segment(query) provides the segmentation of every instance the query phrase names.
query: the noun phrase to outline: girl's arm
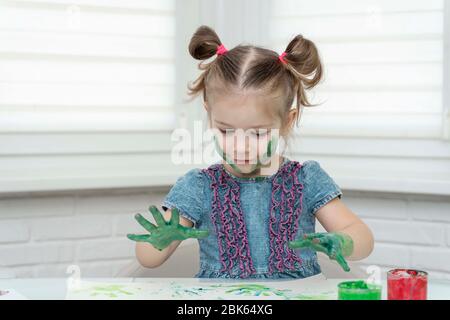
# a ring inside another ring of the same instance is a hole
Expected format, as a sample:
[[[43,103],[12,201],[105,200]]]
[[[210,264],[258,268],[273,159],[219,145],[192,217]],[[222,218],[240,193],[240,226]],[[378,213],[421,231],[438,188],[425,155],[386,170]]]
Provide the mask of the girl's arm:
[[[316,217],[328,233],[329,232],[338,232],[346,234],[352,238],[353,242],[353,252],[350,256],[346,257],[349,260],[360,260],[369,256],[373,249],[374,245],[374,239],[371,231],[366,224],[351,211],[339,198],[335,198],[315,212]]]
[[[167,247],[160,251],[154,247],[150,243],[144,242],[136,242],[136,246],[135,250],[137,259],[142,266],[150,268],[155,268],[161,265],[169,258],[179,245],[183,241],[179,240],[175,240]],[[193,223],[189,220],[181,216],[180,217],[180,225],[187,227],[192,227]],[[168,209],[163,215],[164,219],[168,222],[171,218],[172,214],[172,210]]]

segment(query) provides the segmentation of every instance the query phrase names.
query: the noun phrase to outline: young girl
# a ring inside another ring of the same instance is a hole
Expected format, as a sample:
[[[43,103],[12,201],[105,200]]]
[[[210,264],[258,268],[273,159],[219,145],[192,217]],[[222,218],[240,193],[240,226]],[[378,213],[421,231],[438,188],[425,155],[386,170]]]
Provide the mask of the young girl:
[[[304,91],[313,87],[321,80],[322,68],[316,45],[299,35],[292,40],[282,54],[263,48],[247,45],[240,45],[228,51],[213,30],[206,26],[200,26],[192,37],[188,50],[195,59],[204,60],[216,56],[210,63],[198,65],[203,72],[189,89],[192,96],[202,93],[210,127],[215,130],[215,145],[223,160],[203,169],[192,169],[178,179],[162,203],[164,215],[154,206],[149,207],[157,226],[137,214],[135,219],[150,232],[143,235],[128,235],[129,239],[137,241],[136,252],[139,262],[145,267],[157,267],[169,258],[183,239],[197,238],[200,246],[200,270],[194,277],[255,278],[303,278],[321,273],[316,251],[323,252],[340,264],[345,271],[350,270],[345,260],[359,260],[368,256],[373,248],[373,236],[368,227],[340,200],[342,193],[339,187],[315,160],[309,160],[302,163],[289,159],[279,152],[280,141],[287,138],[303,106],[310,106]],[[236,133],[240,130],[247,132],[245,143],[236,144]],[[315,233],[315,219],[320,222],[327,232]],[[291,108],[295,97],[297,107]]]

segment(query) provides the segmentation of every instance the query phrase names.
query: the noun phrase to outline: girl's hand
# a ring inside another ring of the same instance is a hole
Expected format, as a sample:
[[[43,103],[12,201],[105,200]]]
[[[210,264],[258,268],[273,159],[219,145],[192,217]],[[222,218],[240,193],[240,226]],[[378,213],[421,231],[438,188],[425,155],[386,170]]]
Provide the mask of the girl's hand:
[[[203,238],[209,235],[209,230],[199,230],[183,226],[179,224],[180,217],[179,216],[179,212],[177,208],[173,208],[171,212],[172,216],[169,222],[166,222],[160,211],[154,206],[150,206],[149,210],[150,210],[158,226],[156,226],[147,220],[139,213],[135,215],[135,218],[150,234],[141,235],[131,234],[126,235],[131,240],[141,242],[147,242],[151,244],[160,251],[168,246],[175,240],[184,240],[188,238]]]
[[[311,233],[309,234],[305,234],[302,239],[298,239],[294,241],[290,241],[288,244],[288,248],[304,248],[306,247],[314,249],[314,250],[323,252],[328,255],[331,259],[336,260],[346,272],[351,271],[344,257],[352,254],[353,250],[353,241],[351,237],[346,234],[342,233]]]

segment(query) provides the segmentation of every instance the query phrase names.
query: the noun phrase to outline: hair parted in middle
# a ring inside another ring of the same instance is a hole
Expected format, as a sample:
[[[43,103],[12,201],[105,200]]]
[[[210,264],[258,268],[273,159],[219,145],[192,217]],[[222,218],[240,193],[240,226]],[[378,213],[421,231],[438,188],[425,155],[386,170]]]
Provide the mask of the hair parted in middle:
[[[245,90],[255,90],[269,96],[274,95],[283,97],[280,108],[279,113],[283,120],[292,107],[296,97],[297,122],[303,107],[316,106],[308,101],[305,90],[310,89],[317,85],[322,78],[323,70],[320,56],[317,47],[312,41],[305,38],[300,34],[296,35],[289,43],[284,52],[280,55],[275,51],[252,45],[239,45],[224,52],[224,45],[215,31],[210,27],[202,25],[194,33],[189,44],[189,54],[197,60],[202,60],[197,67],[203,71],[200,75],[192,84],[188,84],[188,95],[194,98],[202,93],[205,102],[210,102],[211,96],[223,94],[225,88],[236,91]],[[204,61],[216,55],[216,59],[209,62]]]

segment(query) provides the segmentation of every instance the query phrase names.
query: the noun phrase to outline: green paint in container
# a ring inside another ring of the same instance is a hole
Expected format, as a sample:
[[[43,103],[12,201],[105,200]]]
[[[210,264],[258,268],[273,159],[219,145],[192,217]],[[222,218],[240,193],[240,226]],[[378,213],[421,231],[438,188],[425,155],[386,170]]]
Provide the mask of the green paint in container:
[[[348,281],[342,282],[338,284],[338,300],[381,300],[381,285],[371,284],[366,282],[362,280],[357,280],[355,281]]]

